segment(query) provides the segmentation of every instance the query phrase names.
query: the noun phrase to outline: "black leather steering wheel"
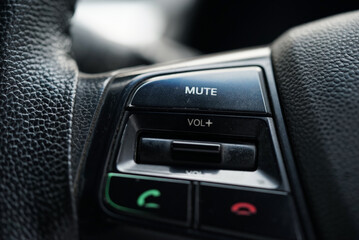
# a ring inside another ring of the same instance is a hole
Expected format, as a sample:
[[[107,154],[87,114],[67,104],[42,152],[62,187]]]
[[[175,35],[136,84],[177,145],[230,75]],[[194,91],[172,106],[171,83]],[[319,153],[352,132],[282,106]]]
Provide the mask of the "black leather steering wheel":
[[[94,121],[103,104],[101,97],[111,77],[125,72],[129,76],[139,70],[128,70],[93,76],[79,73],[76,63],[71,57],[70,50],[69,21],[73,13],[75,2],[66,0],[48,1],[37,1],[9,0],[1,3],[0,46],[0,200],[0,239],[78,239],[78,199],[83,182],[82,173],[95,128]],[[359,12],[353,12],[325,19],[295,28],[287,32],[270,46],[273,66],[281,105],[299,177],[301,183],[291,183],[293,188],[302,188],[315,235],[308,234],[308,239],[314,236],[325,239],[359,239],[359,193],[358,189],[359,175]],[[206,58],[198,60],[205,62]]]

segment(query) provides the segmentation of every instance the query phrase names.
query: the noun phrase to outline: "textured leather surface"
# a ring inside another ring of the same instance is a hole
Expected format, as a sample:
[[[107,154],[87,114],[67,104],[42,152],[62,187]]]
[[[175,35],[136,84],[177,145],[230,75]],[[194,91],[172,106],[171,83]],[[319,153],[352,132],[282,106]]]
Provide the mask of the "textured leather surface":
[[[77,66],[68,55],[70,40],[67,34],[70,16],[72,16],[74,2],[65,0],[3,0],[0,4],[0,142],[0,239],[77,239],[77,229],[75,209],[72,193],[71,178],[71,125],[77,77]]]
[[[99,102],[110,77],[106,75],[100,76],[80,75],[77,86],[74,108],[72,131],[72,145],[71,149],[72,163],[72,175],[75,197],[80,190],[81,184],[83,181],[81,180],[83,169],[87,155],[89,145],[94,128],[94,123],[98,114]]]
[[[295,28],[286,33],[272,45],[273,61],[276,74],[278,88],[289,135],[312,217],[319,237],[325,239],[359,239],[359,103],[359,12],[347,13]]]

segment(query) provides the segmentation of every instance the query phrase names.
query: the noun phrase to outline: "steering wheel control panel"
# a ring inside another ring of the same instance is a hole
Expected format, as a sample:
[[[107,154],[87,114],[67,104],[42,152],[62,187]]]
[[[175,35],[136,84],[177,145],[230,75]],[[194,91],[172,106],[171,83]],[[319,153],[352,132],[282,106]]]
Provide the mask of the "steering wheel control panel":
[[[258,67],[245,67],[170,74],[147,79],[137,86],[130,97],[118,144],[118,153],[106,173],[101,194],[105,208],[112,216],[120,218],[130,218],[149,223],[156,221],[182,228],[189,228],[198,233],[214,232],[220,234],[250,238],[301,239],[301,233],[278,142],[267,96],[263,71]]]

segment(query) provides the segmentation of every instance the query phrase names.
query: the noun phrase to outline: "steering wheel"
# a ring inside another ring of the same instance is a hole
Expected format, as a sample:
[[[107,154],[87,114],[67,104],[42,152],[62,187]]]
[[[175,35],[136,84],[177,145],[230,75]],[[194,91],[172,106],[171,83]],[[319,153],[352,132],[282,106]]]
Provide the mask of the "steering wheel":
[[[324,19],[291,29],[268,47],[201,57],[180,63],[120,70],[108,73],[92,75],[80,73],[70,53],[69,22],[74,10],[75,2],[66,0],[48,1],[37,1],[10,0],[1,3],[0,46],[0,95],[0,239],[79,239],[83,228],[95,225],[86,225],[98,210],[90,211],[98,203],[97,198],[102,176],[110,157],[102,155],[110,149],[114,152],[113,139],[119,139],[129,96],[142,79],[162,74],[213,68],[224,69],[231,65],[241,66],[260,65],[266,72],[271,108],[284,161],[284,166],[293,198],[298,210],[298,218],[301,223],[301,238],[346,239],[359,239],[359,173],[359,12],[352,12]]]

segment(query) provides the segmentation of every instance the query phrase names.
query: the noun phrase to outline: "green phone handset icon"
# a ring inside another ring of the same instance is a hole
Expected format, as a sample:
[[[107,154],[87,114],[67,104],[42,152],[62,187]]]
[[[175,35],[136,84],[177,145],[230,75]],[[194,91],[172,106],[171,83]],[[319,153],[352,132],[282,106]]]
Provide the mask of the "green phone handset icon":
[[[159,204],[150,202],[146,203],[146,199],[149,197],[159,197],[161,196],[161,192],[159,190],[155,189],[151,189],[146,191],[141,194],[140,195],[137,200],[137,204],[139,207],[152,208],[158,208],[160,207]]]

